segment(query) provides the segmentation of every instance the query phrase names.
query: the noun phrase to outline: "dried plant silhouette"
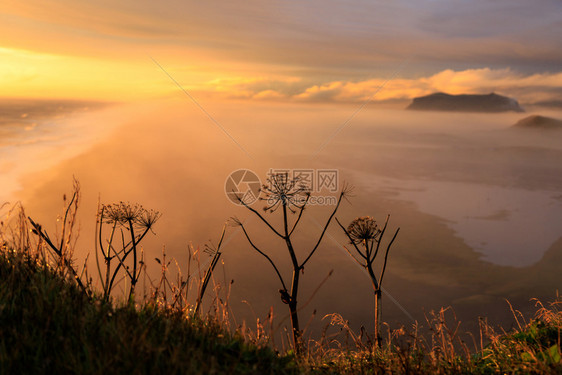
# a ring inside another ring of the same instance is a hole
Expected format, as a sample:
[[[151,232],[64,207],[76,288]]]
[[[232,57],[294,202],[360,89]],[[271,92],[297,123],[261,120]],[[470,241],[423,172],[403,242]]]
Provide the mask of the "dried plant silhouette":
[[[96,225],[96,263],[103,290],[104,299],[108,299],[115,285],[117,276],[123,271],[130,284],[128,296],[130,300],[134,295],[135,287],[141,274],[142,269],[145,265],[140,252],[139,245],[161,215],[158,211],[144,209],[140,204],[132,204],[121,202],[102,206],[99,210]],[[101,270],[98,253],[101,253],[105,266],[105,276]],[[131,253],[133,260],[126,263]],[[109,227],[108,234],[104,235],[104,230]]]
[[[72,259],[77,236],[76,213],[80,196],[77,182],[70,200],[64,199],[64,212],[59,216],[56,234],[50,234],[26,215],[20,202],[3,214],[6,204],[0,206],[0,342],[0,367],[7,373],[48,372],[100,373],[110,368],[119,373],[177,373],[193,367],[196,372],[233,373],[366,373],[463,374],[516,373],[550,374],[562,372],[562,301],[559,295],[544,304],[535,299],[536,314],[527,318],[508,302],[516,324],[509,332],[479,317],[479,332],[465,332],[451,307],[431,311],[422,323],[396,329],[379,321],[377,349],[373,350],[374,339],[363,330],[355,333],[346,319],[336,313],[326,315],[327,323],[319,341],[301,339],[298,357],[284,350],[281,356],[273,341],[273,307],[265,320],[256,319],[256,328],[244,323],[233,331],[228,314],[228,304],[219,299],[220,283],[215,284],[215,267],[219,261],[225,230],[218,245],[201,251],[190,246],[186,277],[178,270],[176,283],[172,279],[165,251],[156,260],[162,267],[161,278],[138,303],[121,304],[95,292],[86,268],[78,273]],[[103,237],[114,268],[119,267],[122,278],[133,277],[133,241],[138,250],[139,244],[160,215],[136,205],[120,203],[99,209],[98,224],[105,229],[105,237],[96,230],[96,243]],[[355,248],[353,256],[368,269],[371,261],[371,274],[381,290],[390,249],[398,234],[399,228],[386,247],[383,238],[389,218],[381,229],[372,218],[362,216],[345,227],[338,222]],[[190,301],[201,300],[205,292],[204,283],[214,286],[216,314],[194,314]],[[117,223],[109,218],[110,206],[117,212],[137,213]],[[303,211],[292,205],[288,209],[299,216],[288,230],[277,232],[292,234]],[[281,289],[281,296],[298,310],[292,290]],[[202,267],[199,258],[204,253],[211,255],[210,266]],[[380,275],[374,272],[375,255],[380,250]],[[137,271],[147,276],[141,253]],[[296,270],[298,276],[318,244]],[[198,295],[187,298],[191,284]],[[135,222],[131,231],[132,217],[144,217]],[[325,225],[324,232],[335,213],[337,206]],[[227,300],[231,289],[222,288]],[[195,273],[190,272],[193,261],[197,263]],[[264,254],[277,272],[278,267]],[[138,283],[137,298],[143,283]]]
[[[282,239],[285,244],[293,269],[290,288],[283,277],[279,268],[268,254],[253,242],[244,224],[237,218],[232,218],[233,225],[240,226],[247,240],[254,250],[267,259],[275,271],[282,287],[279,291],[282,302],[289,306],[292,330],[293,346],[296,354],[302,354],[301,341],[302,332],[300,326],[298,312],[298,292],[301,273],[306,265],[317,250],[330,224],[340,205],[343,198],[347,196],[350,190],[346,185],[339,194],[336,205],[327,220],[318,239],[303,261],[299,261],[292,236],[302,217],[311,195],[310,189],[298,179],[290,179],[287,173],[274,173],[268,179],[268,184],[263,185],[262,191],[265,196],[259,199],[268,202],[264,208],[265,212],[273,213],[280,208],[282,213],[283,228],[278,230],[260,213],[245,202],[241,196],[237,196],[240,203],[254,214],[277,236]],[[297,214],[296,218],[291,225],[288,214]]]
[[[342,229],[355,249],[355,253],[360,256],[359,260],[347,247],[344,247],[356,262],[366,269],[371,279],[374,295],[374,318],[375,330],[374,334],[376,347],[381,347],[382,339],[380,332],[382,305],[382,286],[387,264],[389,251],[397,236],[400,228],[397,229],[388,245],[387,245],[381,270],[379,276],[376,275],[374,263],[379,252],[382,241],[387,228],[390,215],[388,215],[382,230],[378,225],[376,220],[371,217],[359,217],[352,221],[346,229],[336,217],[336,221]]]
[[[41,238],[37,248],[42,248],[42,241],[48,245],[48,249],[54,254],[59,267],[70,273],[82,291],[87,294],[88,290],[81,279],[73,264],[72,258],[74,251],[75,238],[73,229],[76,221],[76,215],[79,203],[80,193],[80,186],[77,180],[73,181],[73,192],[72,197],[68,203],[65,194],[63,197],[66,207],[64,215],[60,221],[61,224],[59,240],[53,240],[43,228],[29,217],[27,217],[32,227],[32,232]]]
[[[205,251],[207,253],[213,257],[202,281],[200,286],[195,308],[195,312],[197,315],[200,311],[202,300],[204,295],[210,279],[215,268],[222,254],[220,250],[226,231],[226,225],[225,225],[222,232],[221,237],[218,244],[216,248],[214,248],[209,245],[206,246]]]

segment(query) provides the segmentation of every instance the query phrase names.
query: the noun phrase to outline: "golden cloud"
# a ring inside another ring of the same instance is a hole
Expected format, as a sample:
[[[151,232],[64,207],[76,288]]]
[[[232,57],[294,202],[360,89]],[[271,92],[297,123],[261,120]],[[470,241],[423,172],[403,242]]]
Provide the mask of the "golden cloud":
[[[258,90],[252,91],[253,85],[247,83],[252,80],[246,80],[243,84],[235,81],[221,83],[220,92],[228,92],[230,96],[245,97],[256,99],[288,99],[296,101],[323,102],[357,102],[369,100],[378,101],[396,99],[408,99],[436,92],[444,92],[452,94],[483,94],[494,92],[512,96],[524,103],[530,103],[541,100],[556,99],[560,100],[562,96],[562,72],[524,75],[508,68],[502,69],[481,68],[458,71],[447,69],[427,77],[386,79],[378,78],[355,82],[341,80],[311,85],[294,92],[296,86],[302,85],[302,81],[292,79],[288,81],[268,81],[269,88],[265,90]]]

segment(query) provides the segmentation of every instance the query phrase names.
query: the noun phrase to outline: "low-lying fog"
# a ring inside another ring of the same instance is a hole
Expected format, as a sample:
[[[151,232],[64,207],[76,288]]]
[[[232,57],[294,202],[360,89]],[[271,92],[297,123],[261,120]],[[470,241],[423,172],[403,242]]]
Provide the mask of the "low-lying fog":
[[[99,197],[102,203],[129,201],[160,211],[163,215],[154,228],[156,234],[143,242],[151,272],[158,273],[159,266],[155,260],[163,250],[185,267],[188,243],[202,246],[211,239],[216,245],[224,222],[233,215],[243,219],[254,241],[281,263],[288,279],[291,271],[285,248],[251,212],[230,202],[225,193],[225,182],[230,173],[241,168],[254,171],[264,183],[269,169],[310,170],[337,170],[340,187],[344,181],[354,186],[352,198],[342,204],[337,216],[345,225],[355,217],[369,215],[382,222],[391,213],[390,229],[402,228],[391,253],[385,283],[383,318],[392,323],[411,323],[411,318],[423,320],[423,312],[452,304],[461,320],[474,322],[477,315],[486,315],[493,321],[511,324],[506,298],[523,310],[529,309],[532,297],[551,298],[562,285],[559,266],[562,254],[562,134],[512,130],[508,128],[527,114],[483,114],[416,112],[368,106],[342,127],[358,107],[341,105],[270,104],[201,102],[224,131],[190,102],[182,99],[125,108],[117,107],[70,117],[61,123],[42,122],[26,135],[31,142],[37,134],[59,131],[77,135],[53,142],[41,140],[14,148],[16,161],[3,142],[3,184],[16,188],[15,179],[24,176],[19,181],[21,190],[13,194],[24,203],[27,213],[54,234],[56,216],[62,211],[62,195],[71,191],[73,175],[81,183],[80,236],[75,256],[82,261],[93,248],[95,216]],[[300,302],[304,304],[332,268],[334,273],[301,312],[303,322],[317,309],[316,322],[327,313],[339,312],[356,328],[362,325],[372,329],[372,294],[368,278],[341,247],[347,243],[341,230],[333,222],[321,247],[308,264],[301,280]],[[287,314],[286,307],[279,301],[278,282],[269,263],[252,249],[238,229],[230,227],[227,231],[219,279],[234,279],[230,303],[238,319],[266,316],[272,304],[280,322]],[[301,258],[313,244],[332,206],[311,206],[306,212],[295,239]],[[335,195],[325,189],[315,193],[321,196]],[[562,113],[539,112],[562,119]],[[279,212],[265,216],[276,218]],[[252,207],[262,208],[262,201]]]

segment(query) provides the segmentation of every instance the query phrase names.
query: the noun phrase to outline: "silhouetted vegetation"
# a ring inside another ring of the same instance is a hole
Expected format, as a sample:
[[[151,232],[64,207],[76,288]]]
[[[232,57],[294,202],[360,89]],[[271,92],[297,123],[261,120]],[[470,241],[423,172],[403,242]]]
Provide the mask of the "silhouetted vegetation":
[[[305,266],[317,250],[331,221],[338,209],[342,200],[348,192],[345,187],[340,193],[336,204],[331,214],[327,220],[316,243],[308,253],[304,260],[299,260],[292,236],[300,221],[311,196],[309,188],[297,179],[290,179],[287,173],[275,173],[268,179],[268,183],[263,186],[262,190],[266,196],[259,198],[268,202],[263,211],[273,213],[280,207],[283,217],[283,229],[277,229],[261,214],[246,203],[242,197],[238,197],[240,203],[254,214],[276,235],[284,241],[293,268],[291,284],[289,288],[275,262],[258,246],[252,241],[244,224],[238,218],[233,218],[233,223],[241,228],[250,245],[261,255],[267,259],[274,269],[282,287],[279,291],[282,302],[288,305],[290,312],[294,350],[298,354],[302,354],[301,339],[302,332],[300,327],[298,311],[298,296],[300,277]],[[290,224],[289,213],[297,215],[296,219]]]
[[[267,347],[259,347],[245,341],[241,335],[228,333],[218,320],[186,314],[180,309],[174,309],[147,301],[137,307],[132,303],[117,304],[106,301],[101,295],[86,296],[81,289],[63,277],[62,273],[45,264],[41,259],[27,253],[3,247],[0,259],[0,374],[44,373],[49,374],[76,373],[81,374],[206,374],[212,373],[239,374],[297,373],[293,356],[280,356]]]
[[[164,253],[156,261],[163,267],[160,281],[151,283],[149,292],[135,294],[133,283],[146,269],[138,244],[159,217],[158,213],[125,203],[101,207],[97,225],[110,228],[107,235],[98,235],[105,247],[102,256],[110,255],[123,272],[122,279],[129,280],[130,288],[118,299],[116,286],[101,281],[102,289],[97,289],[86,268],[77,266],[72,258],[75,236],[72,231],[80,191],[77,184],[70,200],[65,200],[57,238],[50,237],[45,229],[28,218],[21,204],[14,206],[0,224],[0,373],[117,373],[154,374],[158,373],[323,374],[407,373],[418,374],[472,373],[477,374],[508,373],[562,373],[561,345],[562,301],[558,296],[551,303],[536,302],[536,314],[531,320],[512,309],[517,328],[507,333],[487,323],[485,317],[480,320],[480,335],[468,340],[452,310],[448,307],[429,314],[424,322],[394,330],[383,323],[373,337],[363,332],[353,332],[345,318],[335,313],[328,315],[326,328],[319,339],[300,342],[297,356],[290,351],[277,352],[272,344],[273,329],[258,320],[255,332],[246,325],[232,326],[223,299],[215,297],[210,312],[201,313],[201,301],[219,258],[224,229],[217,247],[209,251],[213,257],[205,272],[201,272],[200,250],[190,247],[187,275],[178,275],[176,283],[168,275],[170,262]],[[388,221],[382,229],[366,218],[359,218],[346,228],[341,225],[364,261],[374,260]],[[298,215],[292,226],[287,225],[278,235],[289,240],[302,215],[302,209],[284,204],[281,194],[278,208],[293,208]],[[338,207],[326,222],[317,244],[299,264],[298,273],[314,253]],[[195,284],[191,268],[193,260],[202,276]],[[380,290],[385,268],[385,260],[376,280]],[[125,263],[126,254],[133,258],[137,246],[137,269],[131,261]],[[384,250],[386,259],[398,230]],[[110,239],[119,232],[119,247]],[[196,290],[196,298],[188,298],[190,289]],[[111,268],[110,281],[117,268]],[[107,282],[107,273],[100,272]]]
[[[366,269],[370,277],[374,293],[374,315],[375,333],[374,331],[375,344],[380,347],[382,340],[380,333],[380,329],[382,309],[382,287],[387,264],[389,251],[397,236],[400,228],[397,229],[391,240],[387,245],[380,273],[378,278],[375,271],[374,264],[376,259],[388,225],[389,217],[388,215],[384,225],[381,229],[373,218],[369,217],[361,217],[354,219],[346,229],[336,218],[337,222],[348,238],[360,259],[358,259],[349,249],[345,248],[353,259],[362,267]]]
[[[116,204],[104,205],[100,209],[96,223],[98,244],[96,248],[96,263],[104,294],[105,299],[109,298],[120,270],[124,271],[129,281],[129,289],[128,298],[133,299],[135,288],[145,264],[140,254],[139,244],[160,217],[160,213],[145,209],[140,205],[121,202]],[[105,265],[105,276],[101,271],[98,258],[98,252],[101,252]],[[109,226],[109,234],[104,237],[103,232],[104,226]],[[126,262],[131,253],[133,258],[130,267]],[[115,259],[117,265],[111,265]]]
[[[213,256],[213,257],[202,281],[200,284],[200,286],[195,308],[195,313],[199,313],[204,295],[213,272],[220,258],[221,254],[220,250],[226,231],[226,224],[222,232],[221,237],[217,246],[216,249],[209,246],[206,247],[206,252]]]

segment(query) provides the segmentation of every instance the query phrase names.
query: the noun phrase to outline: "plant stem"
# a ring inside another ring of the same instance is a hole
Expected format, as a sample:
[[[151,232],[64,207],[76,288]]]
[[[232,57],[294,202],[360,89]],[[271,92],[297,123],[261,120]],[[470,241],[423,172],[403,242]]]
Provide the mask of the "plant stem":
[[[130,219],[129,221],[129,225],[131,237],[132,244],[133,258],[133,271],[131,279],[131,286],[129,296],[130,300],[133,295],[137,280],[137,250],[136,246],[135,235],[132,221]]]
[[[295,269],[293,272],[292,284],[291,289],[291,298],[289,302],[290,311],[293,337],[293,341],[296,355],[300,355],[302,351],[300,339],[301,334],[297,306],[297,299],[300,273],[300,269]]]
[[[374,294],[375,298],[375,314],[374,318],[375,322],[375,328],[374,332],[375,336],[375,348],[381,348],[382,344],[382,337],[380,333],[380,326],[382,306],[382,297],[381,288],[375,290]]]

